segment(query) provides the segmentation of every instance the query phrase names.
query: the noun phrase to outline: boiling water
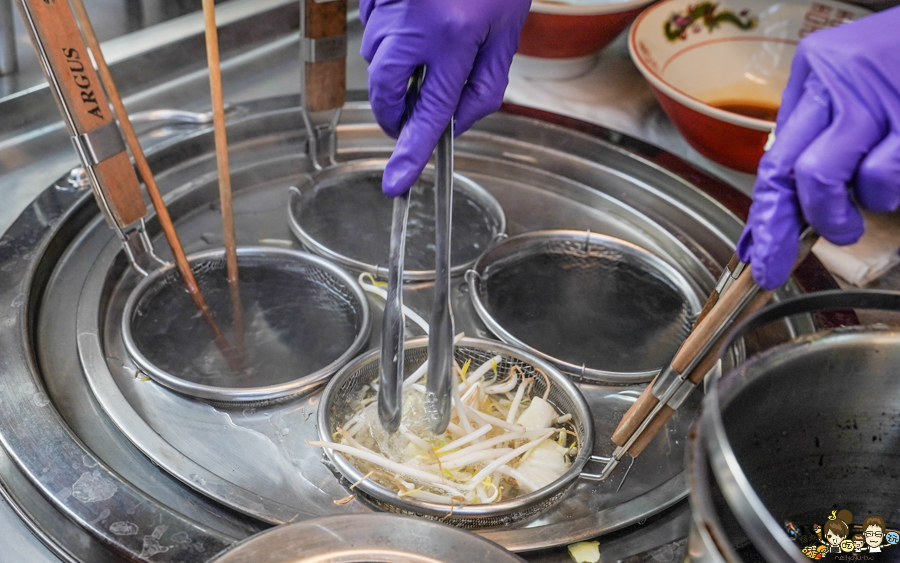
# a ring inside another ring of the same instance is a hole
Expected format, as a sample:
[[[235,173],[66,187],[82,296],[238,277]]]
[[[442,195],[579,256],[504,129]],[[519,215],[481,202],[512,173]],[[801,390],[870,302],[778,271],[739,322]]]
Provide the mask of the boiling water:
[[[194,268],[203,295],[211,310],[213,319],[229,344],[224,349],[216,342],[213,331],[188,294],[177,273],[171,273],[155,294],[152,290],[139,301],[132,319],[132,333],[139,350],[154,365],[170,374],[194,383],[218,387],[245,388],[268,386],[295,380],[329,365],[349,349],[360,329],[360,317],[355,299],[328,273],[311,264],[282,261],[266,266],[265,261],[255,262],[241,258],[239,263],[240,293],[243,315],[243,348],[239,344],[233,325],[233,304],[223,262]]]
[[[302,206],[294,211],[302,228],[315,240],[333,252],[364,263],[386,267],[388,263],[392,210],[392,200],[381,192],[381,172],[373,172],[365,176],[354,177],[352,182],[326,182],[304,195]],[[455,189],[453,196],[451,232],[451,264],[456,265],[474,261],[492,241],[498,229],[496,221],[481,204],[463,189]],[[434,186],[430,182],[419,179],[411,192],[405,252],[405,269],[430,271],[435,269],[435,223]]]
[[[657,369],[668,362],[689,332],[690,305],[682,294],[657,273],[633,263],[617,253],[600,249],[585,252],[575,249],[556,248],[542,253],[500,263],[486,272],[485,289],[487,306],[502,327],[521,341],[548,355],[575,365],[616,372],[630,372]]]

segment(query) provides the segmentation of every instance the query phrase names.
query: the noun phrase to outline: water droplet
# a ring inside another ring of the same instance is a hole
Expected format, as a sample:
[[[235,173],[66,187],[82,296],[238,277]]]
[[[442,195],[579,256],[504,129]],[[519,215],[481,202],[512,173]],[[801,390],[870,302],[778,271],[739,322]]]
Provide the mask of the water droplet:
[[[289,428],[285,428],[280,431],[280,435],[282,436],[286,436],[289,434],[290,430]]]
[[[21,307],[24,303],[26,297],[24,293],[19,293],[13,300],[11,304],[12,307],[15,308]]]
[[[47,406],[50,402],[49,398],[45,394],[41,393],[36,393],[32,398],[33,404],[38,407],[42,407]]]

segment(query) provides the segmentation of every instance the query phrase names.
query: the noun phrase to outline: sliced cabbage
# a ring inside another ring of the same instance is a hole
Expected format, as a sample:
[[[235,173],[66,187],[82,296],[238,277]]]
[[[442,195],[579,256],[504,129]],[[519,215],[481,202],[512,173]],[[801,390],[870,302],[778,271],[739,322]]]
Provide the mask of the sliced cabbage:
[[[555,481],[568,470],[569,466],[566,454],[567,448],[561,446],[552,440],[546,440],[533,449],[530,455],[521,462],[516,469],[533,483],[541,488]]]
[[[548,402],[539,396],[535,396],[532,400],[530,406],[518,417],[517,424],[524,427],[526,431],[552,427],[554,421],[559,416],[553,406]]]

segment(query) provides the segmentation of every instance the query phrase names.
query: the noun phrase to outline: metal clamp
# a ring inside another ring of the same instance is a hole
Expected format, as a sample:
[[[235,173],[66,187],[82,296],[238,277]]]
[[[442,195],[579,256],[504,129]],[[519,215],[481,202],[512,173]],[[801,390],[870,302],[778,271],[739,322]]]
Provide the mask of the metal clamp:
[[[337,165],[335,157],[337,149],[337,126],[342,112],[341,108],[334,110],[332,118],[328,123],[320,125],[315,124],[310,113],[304,105],[300,108],[308,138],[308,154],[315,170],[319,171],[328,166]],[[326,150],[322,155],[319,147],[322,140],[326,142]],[[325,157],[324,164],[320,160],[320,156]]]
[[[96,165],[126,150],[124,141],[116,121],[111,121],[83,134],[73,136],[72,141],[77,152],[84,162]]]
[[[346,58],[347,52],[347,35],[335,36],[315,39],[306,37],[301,38],[300,47],[301,51],[301,60],[310,63],[317,63]]]

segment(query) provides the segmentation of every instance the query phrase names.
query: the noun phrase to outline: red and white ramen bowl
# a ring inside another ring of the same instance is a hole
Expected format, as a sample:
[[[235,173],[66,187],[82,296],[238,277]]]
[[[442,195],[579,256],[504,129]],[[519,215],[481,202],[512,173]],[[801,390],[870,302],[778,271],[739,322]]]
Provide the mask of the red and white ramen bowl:
[[[585,3],[571,4],[541,0],[533,0],[532,5],[521,34],[519,46],[513,65],[513,72],[522,76],[537,78],[558,79],[570,78],[584,73],[594,65],[597,54],[625,30],[652,0],[584,0]]]
[[[663,0],[641,13],[629,32],[628,44],[632,60],[649,83],[659,103],[689,144],[706,157],[725,166],[744,172],[755,173],[769,134],[774,128],[777,111],[798,43],[806,35],[816,30],[849,22],[872,13],[866,9],[829,0],[803,1],[739,0],[708,1],[704,0]]]

